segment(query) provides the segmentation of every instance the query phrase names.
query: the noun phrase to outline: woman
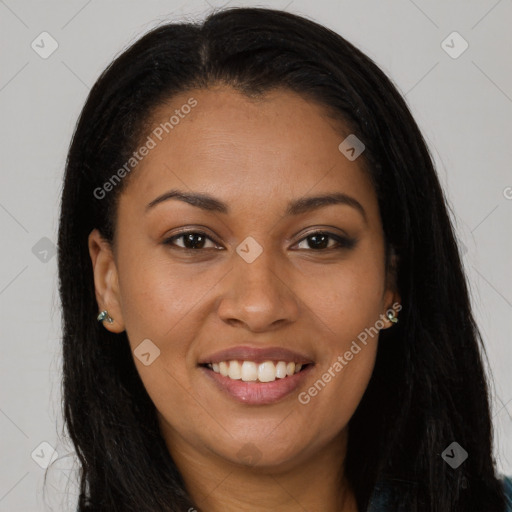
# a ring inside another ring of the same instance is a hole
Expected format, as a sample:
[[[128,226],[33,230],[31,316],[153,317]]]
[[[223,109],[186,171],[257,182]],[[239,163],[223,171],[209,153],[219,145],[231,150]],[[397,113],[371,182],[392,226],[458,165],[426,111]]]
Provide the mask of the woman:
[[[59,268],[64,327],[64,415],[82,467],[79,511],[229,511],[234,510],[409,511],[505,511],[508,480],[498,478],[494,467],[488,393],[480,353],[482,347],[445,202],[427,147],[400,94],[374,63],[339,35],[302,17],[267,9],[230,9],[214,14],[201,24],[167,24],[148,33],[116,59],[98,79],[80,116],[69,152],[64,183],[59,236]]]

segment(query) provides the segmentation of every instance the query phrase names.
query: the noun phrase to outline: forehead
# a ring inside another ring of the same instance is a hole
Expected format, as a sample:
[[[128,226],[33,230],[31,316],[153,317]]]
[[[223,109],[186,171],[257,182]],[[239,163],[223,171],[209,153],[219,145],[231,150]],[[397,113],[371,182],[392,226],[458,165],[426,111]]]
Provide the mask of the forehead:
[[[248,199],[270,205],[274,202],[307,194],[334,190],[358,196],[370,209],[376,205],[374,191],[361,158],[351,161],[340,152],[338,146],[350,132],[338,121],[329,116],[324,107],[291,91],[283,89],[272,91],[259,98],[250,98],[226,86],[219,86],[211,89],[189,91],[178,95],[156,109],[141,143],[152,140],[152,148],[136,166],[125,194],[147,203],[167,189],[176,188],[207,192],[222,198],[225,202],[245,204]]]

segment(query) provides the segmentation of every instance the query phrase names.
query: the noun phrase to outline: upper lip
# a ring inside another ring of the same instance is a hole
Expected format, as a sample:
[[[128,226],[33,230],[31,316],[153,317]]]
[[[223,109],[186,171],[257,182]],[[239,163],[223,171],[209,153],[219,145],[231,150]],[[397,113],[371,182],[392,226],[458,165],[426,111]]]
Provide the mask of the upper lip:
[[[198,364],[219,363],[223,361],[238,360],[242,360],[252,361],[256,363],[260,363],[271,360],[279,361],[292,362],[303,364],[308,364],[313,363],[313,360],[301,353],[281,347],[271,347],[259,348],[248,346],[236,346],[219,351],[200,359]]]

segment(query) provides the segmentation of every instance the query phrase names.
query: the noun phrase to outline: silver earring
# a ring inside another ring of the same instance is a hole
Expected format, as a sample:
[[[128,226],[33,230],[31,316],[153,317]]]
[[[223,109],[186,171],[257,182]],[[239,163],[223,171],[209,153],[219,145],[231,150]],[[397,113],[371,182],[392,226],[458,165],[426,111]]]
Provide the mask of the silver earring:
[[[389,321],[396,324],[397,322],[398,324],[398,318],[395,316],[394,311],[388,311],[387,313],[387,317]]]
[[[99,315],[98,314],[97,321],[101,322],[105,321],[108,323],[113,323],[113,318],[109,315],[107,310],[103,310]]]

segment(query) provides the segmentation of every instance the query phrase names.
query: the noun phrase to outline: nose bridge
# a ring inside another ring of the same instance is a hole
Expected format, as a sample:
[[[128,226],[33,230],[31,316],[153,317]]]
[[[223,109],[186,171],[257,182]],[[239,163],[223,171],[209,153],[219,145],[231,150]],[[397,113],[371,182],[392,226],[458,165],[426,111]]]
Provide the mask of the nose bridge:
[[[282,282],[277,277],[278,273],[276,256],[271,254],[271,249],[266,249],[252,261],[245,260],[243,256],[234,257],[236,267],[239,272],[238,283],[241,284],[241,291],[245,293],[256,294],[262,293],[270,299],[274,296],[279,295]]]
[[[298,302],[290,286],[287,286],[283,279],[285,274],[279,268],[279,259],[270,248],[265,248],[249,237],[237,247],[233,257],[233,269],[230,281],[230,290],[222,300],[219,307],[219,314],[224,321],[238,321],[244,323],[252,330],[264,330],[274,324],[293,321],[298,317]]]

